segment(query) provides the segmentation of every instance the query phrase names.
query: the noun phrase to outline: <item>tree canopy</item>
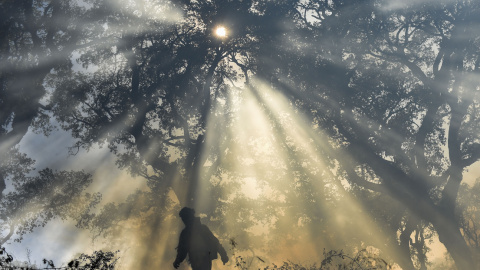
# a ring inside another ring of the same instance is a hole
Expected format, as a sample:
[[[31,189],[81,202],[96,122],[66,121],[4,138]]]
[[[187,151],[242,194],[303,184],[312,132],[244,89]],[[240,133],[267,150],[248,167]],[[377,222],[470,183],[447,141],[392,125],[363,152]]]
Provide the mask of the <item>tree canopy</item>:
[[[194,207],[207,217],[206,221],[225,242],[233,235],[243,240],[243,249],[280,249],[308,241],[320,255],[323,248],[375,246],[404,269],[427,269],[429,241],[438,236],[459,269],[474,269],[478,252],[477,200],[473,192],[479,187],[463,184],[465,171],[478,163],[480,156],[479,72],[480,64],[480,4],[473,0],[406,1],[372,0],[240,1],[138,0],[23,0],[0,2],[0,183],[2,205],[0,210],[5,242],[57,217],[75,219],[78,227],[90,229],[96,235],[114,238],[122,230],[138,231],[143,267],[153,267],[168,259],[168,252],[159,255],[160,246],[174,245],[168,232],[175,228],[175,212],[182,206]],[[87,150],[98,145],[106,146],[115,157],[118,167],[146,180],[147,189],[134,192],[123,202],[112,202],[99,207],[102,194],[85,192],[93,177],[85,172],[59,171],[43,168],[35,173],[33,160],[18,150],[28,130],[48,135],[56,127],[69,131],[75,141],[70,151]],[[216,35],[215,28],[225,27],[225,36]]]

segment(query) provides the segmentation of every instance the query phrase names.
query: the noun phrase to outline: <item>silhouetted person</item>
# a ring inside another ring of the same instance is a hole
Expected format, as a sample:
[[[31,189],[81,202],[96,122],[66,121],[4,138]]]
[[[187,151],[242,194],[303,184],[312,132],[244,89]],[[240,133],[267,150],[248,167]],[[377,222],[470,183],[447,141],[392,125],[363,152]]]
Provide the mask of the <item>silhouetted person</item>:
[[[185,207],[178,213],[185,225],[185,227],[181,233],[177,250],[177,255],[173,265],[176,269],[186,257],[188,255],[192,270],[211,270],[212,264],[212,260],[217,259],[218,257],[217,253],[219,253],[224,264],[228,262],[229,259],[225,250],[218,240],[206,225],[201,224],[200,218],[194,216],[195,212],[193,209]]]

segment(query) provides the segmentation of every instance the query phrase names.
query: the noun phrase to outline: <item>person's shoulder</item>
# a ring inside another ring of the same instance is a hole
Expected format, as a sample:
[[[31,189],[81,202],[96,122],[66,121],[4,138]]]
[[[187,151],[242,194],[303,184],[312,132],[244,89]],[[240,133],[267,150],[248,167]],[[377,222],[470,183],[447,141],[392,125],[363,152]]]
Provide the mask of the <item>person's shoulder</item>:
[[[187,235],[188,231],[185,227],[181,232],[180,235],[180,237]]]
[[[202,223],[201,230],[203,233],[204,234],[209,236],[210,237],[216,238],[216,237],[213,233],[209,228],[209,227],[203,224]]]
[[[200,224],[200,226],[203,230],[207,230],[210,231],[210,230],[207,225],[203,224]]]

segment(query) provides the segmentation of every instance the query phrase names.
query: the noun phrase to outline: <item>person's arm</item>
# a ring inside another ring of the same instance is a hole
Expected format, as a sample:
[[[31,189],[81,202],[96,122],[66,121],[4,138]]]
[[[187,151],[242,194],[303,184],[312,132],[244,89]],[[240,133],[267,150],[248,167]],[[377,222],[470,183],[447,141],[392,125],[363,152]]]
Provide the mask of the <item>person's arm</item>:
[[[180,235],[179,243],[177,249],[177,255],[175,260],[173,264],[174,268],[177,269],[182,261],[186,258],[188,251],[188,249],[185,237],[186,237],[186,235],[185,231],[182,231]]]
[[[229,260],[227,253],[223,246],[219,243],[218,252],[220,254],[222,262],[224,263],[222,264],[226,264]]]
[[[222,262],[225,264],[229,261],[229,259],[226,251],[215,236],[210,230],[207,226],[203,225],[204,227],[205,233],[207,233],[211,243],[215,245],[215,250],[220,254]]]

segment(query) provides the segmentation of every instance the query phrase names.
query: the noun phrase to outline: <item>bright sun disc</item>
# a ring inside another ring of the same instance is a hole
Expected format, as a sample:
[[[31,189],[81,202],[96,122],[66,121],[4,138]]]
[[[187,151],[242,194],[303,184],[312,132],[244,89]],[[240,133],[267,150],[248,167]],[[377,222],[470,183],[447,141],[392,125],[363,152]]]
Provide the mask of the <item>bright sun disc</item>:
[[[226,35],[226,28],[222,26],[220,26],[216,28],[215,33],[218,37],[225,37]]]

